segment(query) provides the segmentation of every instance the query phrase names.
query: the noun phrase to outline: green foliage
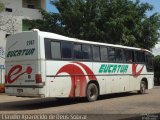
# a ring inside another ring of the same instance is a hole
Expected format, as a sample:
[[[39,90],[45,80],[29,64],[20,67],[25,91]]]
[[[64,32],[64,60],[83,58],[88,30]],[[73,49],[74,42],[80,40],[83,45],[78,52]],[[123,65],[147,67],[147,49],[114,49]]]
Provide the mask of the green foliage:
[[[39,20],[31,21],[32,27],[37,28],[41,30],[58,33],[64,35],[77,38],[82,39],[93,41],[103,42],[115,44],[120,44],[125,45],[145,48],[150,50],[155,45],[159,37],[158,31],[160,28],[160,15],[155,13],[149,17],[146,16],[146,12],[152,10],[154,7],[147,3],[143,3],[143,4],[138,1],[134,2],[131,0],[55,0],[51,0],[51,3],[57,7],[59,13],[48,13],[41,10],[42,15],[44,20]]]
[[[0,12],[3,11],[4,7],[4,4],[0,2]]]

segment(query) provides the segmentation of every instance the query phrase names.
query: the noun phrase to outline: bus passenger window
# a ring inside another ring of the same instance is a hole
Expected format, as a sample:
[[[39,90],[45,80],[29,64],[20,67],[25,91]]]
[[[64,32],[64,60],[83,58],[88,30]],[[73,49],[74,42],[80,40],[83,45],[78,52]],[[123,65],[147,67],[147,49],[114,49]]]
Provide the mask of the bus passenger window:
[[[54,59],[60,59],[61,57],[60,43],[61,42],[51,42],[51,57]]]
[[[51,44],[50,39],[45,38],[45,57],[47,60],[51,60],[52,59],[51,52]]]
[[[93,60],[98,61],[100,60],[100,47],[98,46],[93,46]]]
[[[104,61],[108,61],[108,58],[107,47],[102,47],[100,48],[101,56],[101,60]]]
[[[115,49],[114,48],[110,48],[109,46],[108,51],[108,55],[109,61],[112,61],[110,62],[115,61]]]
[[[123,49],[117,48],[115,48],[115,56],[116,62],[123,62],[123,57],[124,57],[123,53]]]
[[[144,52],[140,51],[135,51],[135,62],[136,62],[140,63],[145,62],[145,56]]]
[[[134,62],[134,56],[133,51],[129,50],[124,50],[125,60],[125,61],[130,63]]]
[[[65,59],[69,58],[67,59],[72,58],[72,43],[70,42],[62,42],[61,48],[62,50],[62,58],[67,58]]]
[[[75,44],[74,47],[74,58],[77,59],[83,59],[82,50],[82,45],[80,44]]]
[[[150,72],[154,71],[153,66],[153,55],[150,53],[146,52],[146,67],[148,72]]]
[[[83,59],[91,59],[91,46],[89,45],[82,45]]]

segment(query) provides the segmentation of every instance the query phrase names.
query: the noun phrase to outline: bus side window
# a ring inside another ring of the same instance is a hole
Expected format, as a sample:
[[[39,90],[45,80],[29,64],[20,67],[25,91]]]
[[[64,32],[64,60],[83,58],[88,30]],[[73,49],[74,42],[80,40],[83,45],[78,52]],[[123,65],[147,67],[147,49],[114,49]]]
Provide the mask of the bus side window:
[[[70,42],[62,42],[61,45],[61,49],[62,53],[60,54],[62,54],[62,58],[69,59],[73,58],[72,57],[72,43]]]
[[[146,65],[147,71],[148,71],[152,72],[153,70],[153,55],[149,53],[146,52],[145,57],[146,55],[145,59],[146,57]]]
[[[135,62],[140,63],[144,63],[145,61],[145,55],[143,51],[135,51],[134,56],[135,54]]]
[[[82,45],[80,44],[74,44],[74,58],[77,59],[83,59],[82,49]]]
[[[60,42],[51,42],[51,58],[54,59],[60,59],[61,57],[61,47]]]
[[[100,61],[100,47],[98,46],[93,46],[93,60],[98,61]]]
[[[133,51],[129,50],[124,50],[125,62],[130,63],[134,62],[134,56]]]
[[[115,60],[115,48],[109,47],[108,50],[108,57],[110,62],[114,62]]]
[[[101,61],[108,61],[108,56],[107,47],[105,47],[101,46],[100,49],[101,57]]]
[[[83,44],[82,47],[83,59],[91,59],[92,58],[91,51],[91,47],[92,46],[88,45]]]
[[[51,54],[51,50],[50,39],[45,38],[45,57],[47,60],[51,60],[52,59]]]
[[[123,62],[124,60],[123,61],[124,58],[123,49],[117,48],[115,48],[115,56],[116,62]]]

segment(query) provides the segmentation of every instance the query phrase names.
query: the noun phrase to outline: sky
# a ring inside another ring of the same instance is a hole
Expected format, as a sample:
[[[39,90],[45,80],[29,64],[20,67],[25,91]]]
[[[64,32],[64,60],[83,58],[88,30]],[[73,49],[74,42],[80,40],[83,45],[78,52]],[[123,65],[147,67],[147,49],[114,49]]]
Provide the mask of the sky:
[[[140,0],[140,2],[145,3],[146,2],[151,4],[152,6],[153,4],[154,9],[151,11],[147,12],[147,16],[149,16],[156,12],[158,12],[160,15],[160,0]],[[49,1],[51,0],[45,0],[47,1],[46,5],[48,13],[49,12],[57,12],[59,11],[55,8],[57,7],[53,7],[55,6],[51,5]],[[135,1],[137,0],[132,0]]]
[[[49,12],[58,12],[58,11],[55,6],[54,6],[50,4],[50,0],[46,0],[46,10]]]
[[[151,12],[147,12],[148,17],[149,16],[156,12],[158,12],[160,15],[160,0],[139,0],[144,3],[146,2],[151,4],[151,6],[152,4],[154,8]]]

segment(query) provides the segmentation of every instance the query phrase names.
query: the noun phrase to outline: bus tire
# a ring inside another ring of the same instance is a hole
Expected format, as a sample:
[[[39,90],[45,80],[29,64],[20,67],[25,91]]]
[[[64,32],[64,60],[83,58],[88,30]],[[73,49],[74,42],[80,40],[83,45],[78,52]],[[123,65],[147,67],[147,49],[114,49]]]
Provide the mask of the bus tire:
[[[141,81],[140,86],[140,90],[137,92],[140,94],[145,94],[147,85],[145,81]]]
[[[97,85],[93,83],[90,83],[87,88],[86,95],[87,96],[87,100],[90,102],[96,101],[98,97],[99,93]]]

